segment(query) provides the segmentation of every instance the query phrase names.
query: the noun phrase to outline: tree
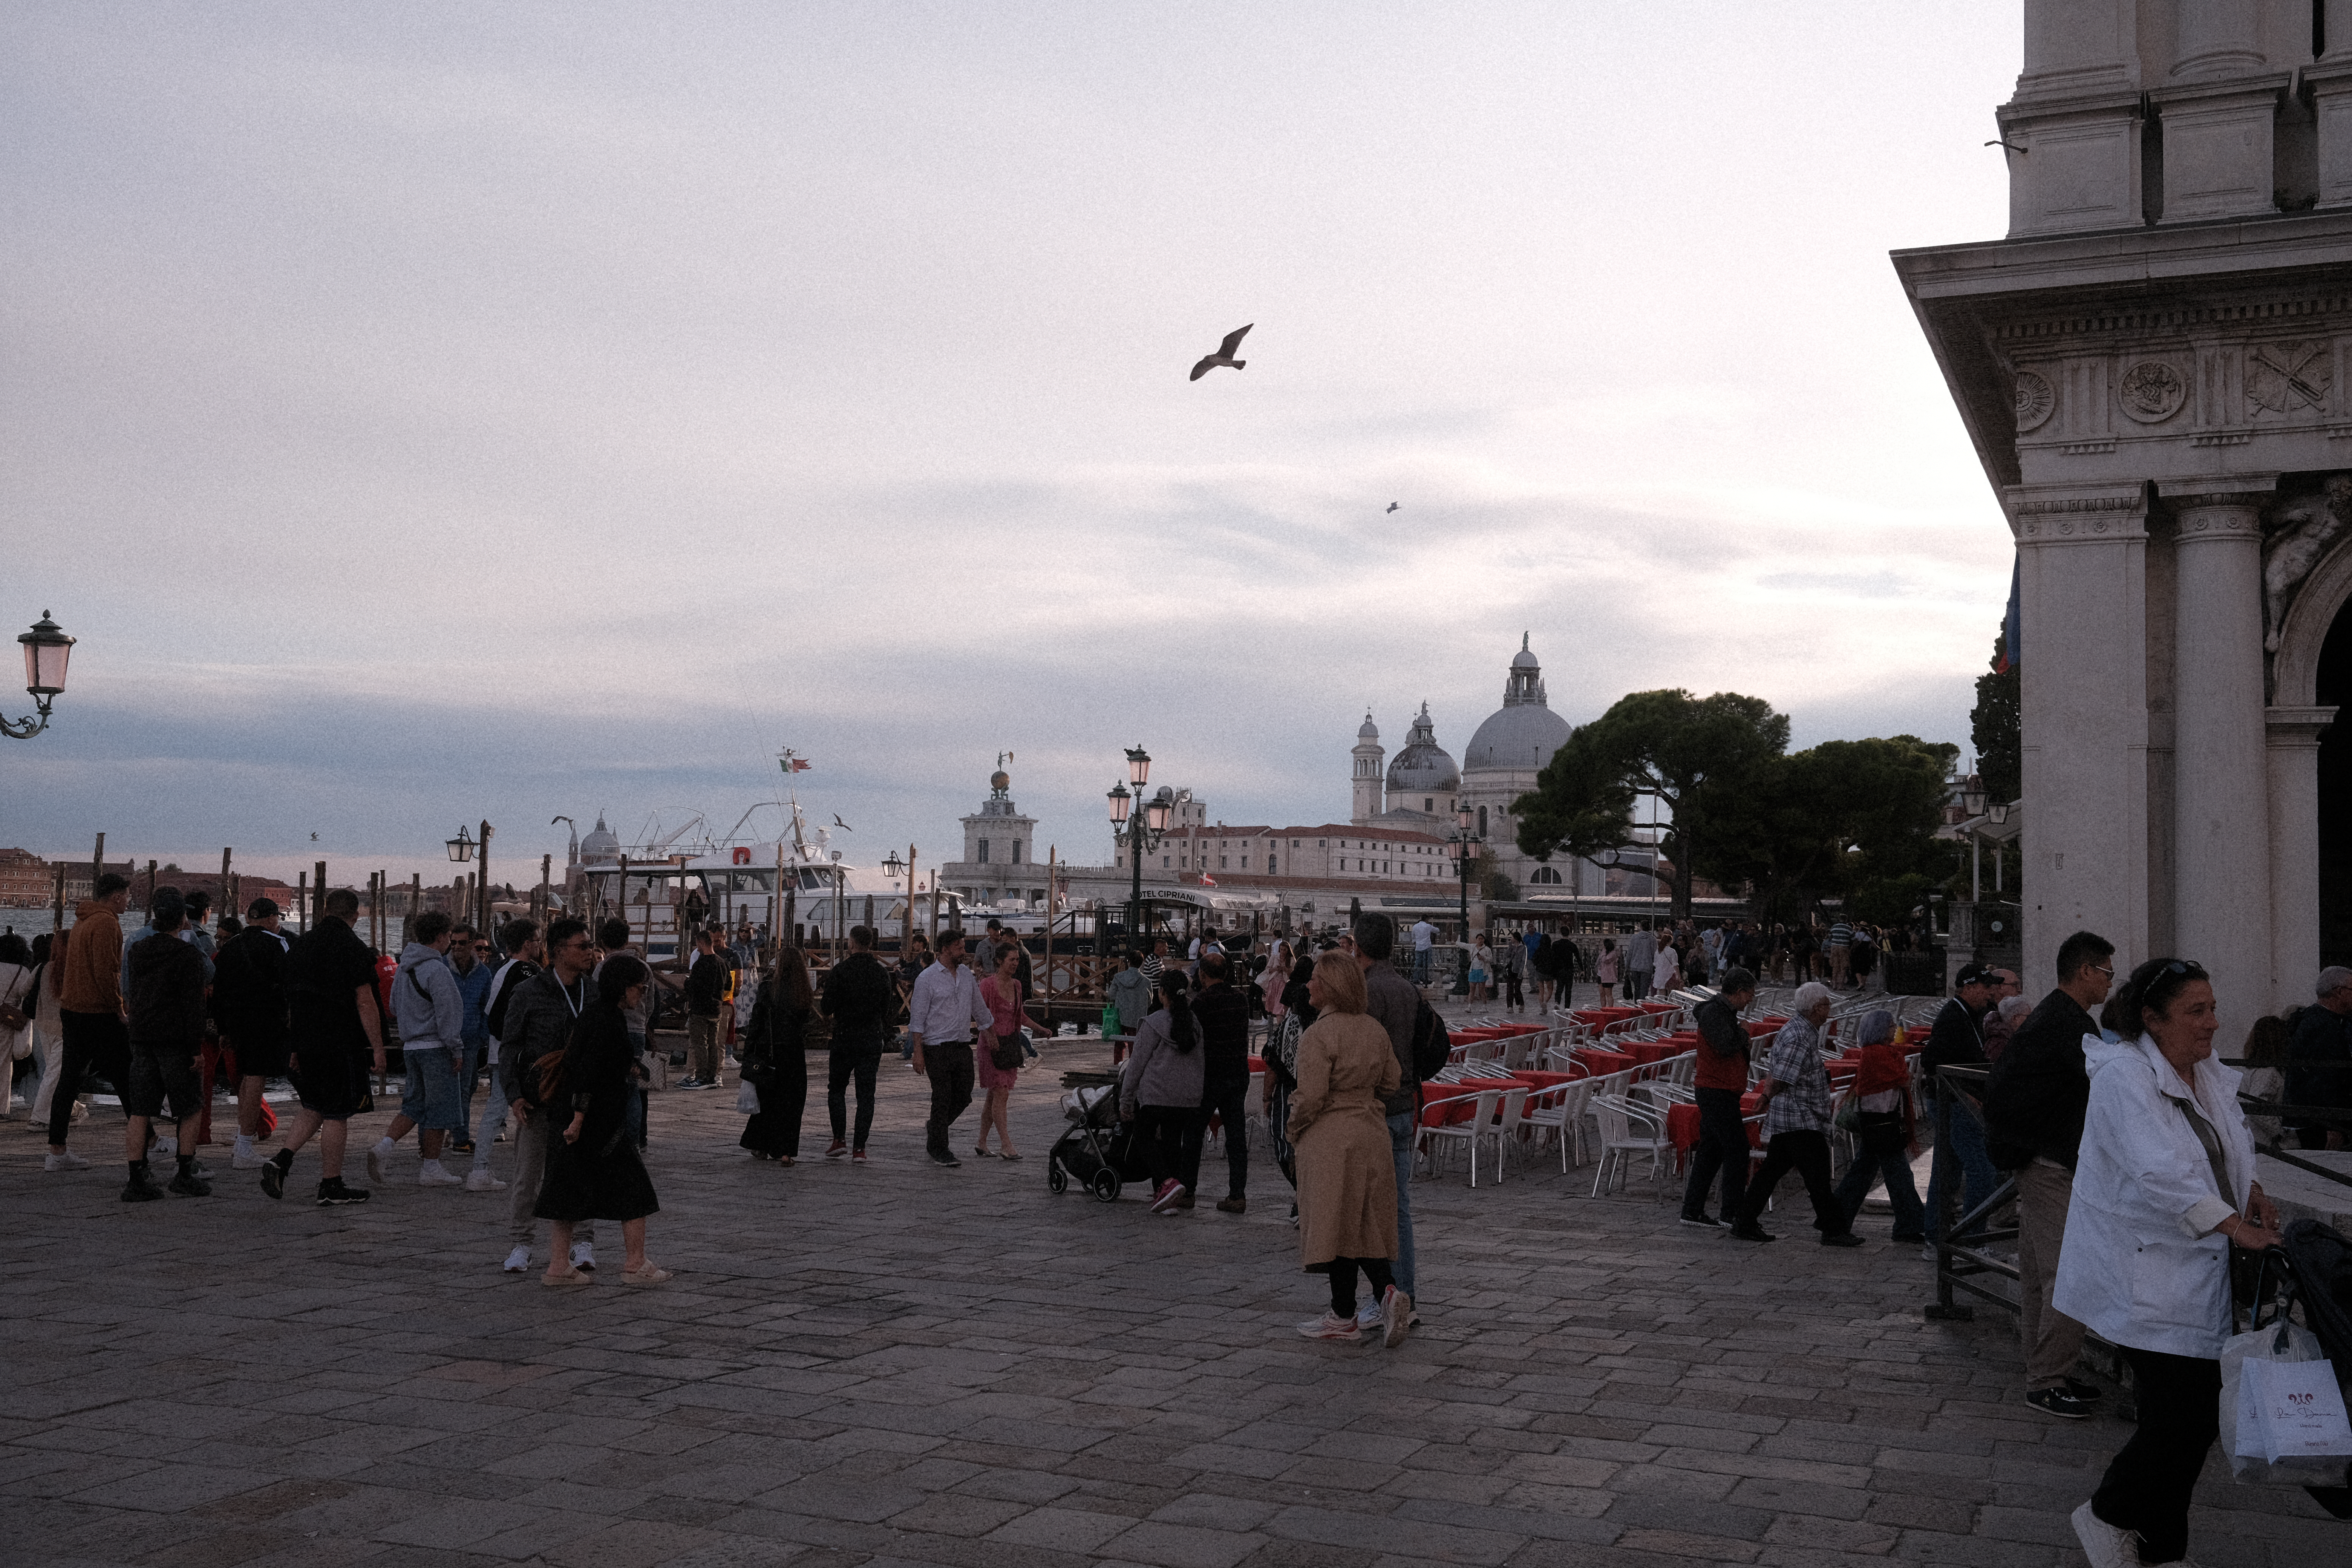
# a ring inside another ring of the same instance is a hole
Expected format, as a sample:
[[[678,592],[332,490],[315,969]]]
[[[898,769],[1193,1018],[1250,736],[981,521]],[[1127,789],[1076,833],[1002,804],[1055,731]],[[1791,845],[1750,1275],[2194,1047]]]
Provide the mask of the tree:
[[[1789,919],[1819,900],[1836,896],[1854,914],[1883,920],[1905,913],[1948,872],[1953,847],[1933,837],[1940,820],[1946,776],[1958,751],[1956,745],[1901,736],[1828,742],[1801,752],[1772,758],[1748,771],[1741,788],[1710,796],[1712,813],[1699,872],[1726,886],[1748,888],[1752,909],[1762,919]]]
[[[1519,849],[1542,861],[1556,854],[1590,858],[1642,844],[1634,833],[1633,806],[1639,793],[1654,793],[1671,814],[1673,826],[1659,848],[1674,863],[1674,911],[1679,918],[1690,914],[1693,879],[1713,835],[1711,818],[1737,797],[1748,773],[1785,752],[1790,721],[1760,699],[1727,692],[1700,699],[1680,689],[1629,693],[1592,723],[1577,728],[1538,775],[1537,789],[1514,801]]]
[[[1977,701],[1971,715],[1971,739],[1978,756],[1978,771],[1990,800],[2006,803],[2021,798],[2021,685],[2019,669],[2012,666],[2003,673],[2004,640],[1997,634],[1987,673],[1978,676],[1976,682]]]

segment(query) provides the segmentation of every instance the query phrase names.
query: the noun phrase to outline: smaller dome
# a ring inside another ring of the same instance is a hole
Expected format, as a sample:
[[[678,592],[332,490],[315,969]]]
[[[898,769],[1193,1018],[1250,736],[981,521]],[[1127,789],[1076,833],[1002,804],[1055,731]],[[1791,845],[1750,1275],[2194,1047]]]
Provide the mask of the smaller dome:
[[[1425,701],[1411,728],[1407,744],[1391,763],[1387,774],[1387,785],[1391,795],[1407,795],[1416,792],[1451,792],[1459,787],[1460,774],[1452,756],[1435,742],[1433,721]]]
[[[989,781],[992,790],[1002,793],[1009,789],[1010,781],[1009,774],[1003,770],[999,770],[992,774]]]
[[[1379,737],[1379,732],[1368,710],[1365,720],[1359,731],[1359,741],[1376,741]]]
[[[1510,662],[1513,669],[1535,669],[1539,668],[1537,657],[1532,654],[1529,646],[1529,633],[1523,632],[1522,647]]]
[[[617,860],[620,846],[616,836],[610,830],[600,813],[593,829],[581,840],[580,851],[583,861],[604,862]]]

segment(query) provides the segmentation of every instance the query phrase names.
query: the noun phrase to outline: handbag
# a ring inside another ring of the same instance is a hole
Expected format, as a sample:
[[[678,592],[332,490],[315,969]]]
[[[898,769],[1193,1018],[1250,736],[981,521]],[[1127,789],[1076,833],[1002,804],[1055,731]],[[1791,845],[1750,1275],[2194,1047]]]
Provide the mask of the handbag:
[[[1024,1034],[1017,1029],[1010,1033],[994,1036],[990,1058],[992,1067],[999,1071],[1015,1071],[1024,1064]]]
[[[746,1115],[757,1115],[762,1113],[759,1089],[755,1082],[747,1076],[740,1079],[736,1110]]]

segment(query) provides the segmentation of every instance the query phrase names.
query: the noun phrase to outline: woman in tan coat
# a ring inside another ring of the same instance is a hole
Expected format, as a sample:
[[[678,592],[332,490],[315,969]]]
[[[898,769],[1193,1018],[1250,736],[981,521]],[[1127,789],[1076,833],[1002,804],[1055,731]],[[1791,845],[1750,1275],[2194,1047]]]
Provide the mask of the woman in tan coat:
[[[1318,958],[1307,986],[1318,1021],[1299,1037],[1297,1059],[1297,1088],[1290,1101],[1288,1133],[1296,1152],[1302,1267],[1307,1271],[1327,1271],[1330,1278],[1331,1310],[1298,1326],[1307,1338],[1349,1341],[1359,1339],[1354,1282],[1360,1269],[1382,1306],[1386,1345],[1396,1346],[1404,1336],[1412,1303],[1392,1283],[1390,1265],[1398,1246],[1395,1165],[1381,1097],[1397,1089],[1400,1068],[1386,1027],[1366,1015],[1366,988],[1360,969],[1349,954],[1334,951]]]

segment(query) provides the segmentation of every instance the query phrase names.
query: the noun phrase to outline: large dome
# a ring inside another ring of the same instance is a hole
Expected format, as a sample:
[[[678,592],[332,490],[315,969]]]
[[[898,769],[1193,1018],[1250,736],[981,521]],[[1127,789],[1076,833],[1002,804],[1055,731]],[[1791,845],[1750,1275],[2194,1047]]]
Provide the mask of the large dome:
[[[1539,770],[1570,736],[1571,726],[1549,710],[1539,664],[1524,634],[1522,647],[1511,660],[1502,708],[1479,725],[1465,752],[1465,769],[1469,773]]]
[[[593,830],[580,841],[580,853],[583,862],[601,864],[617,861],[621,845],[616,837],[607,826],[601,814]]]
[[[1460,773],[1452,756],[1435,742],[1433,722],[1425,701],[1412,725],[1406,743],[1391,764],[1387,773],[1387,787],[1391,795],[1419,792],[1452,792],[1459,787]]]

